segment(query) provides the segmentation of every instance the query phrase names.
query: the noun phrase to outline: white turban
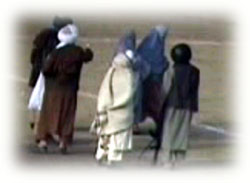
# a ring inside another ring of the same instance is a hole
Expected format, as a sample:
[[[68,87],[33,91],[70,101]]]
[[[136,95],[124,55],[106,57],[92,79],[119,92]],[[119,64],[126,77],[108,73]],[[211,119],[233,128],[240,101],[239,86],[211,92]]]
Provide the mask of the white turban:
[[[73,24],[69,24],[59,30],[58,34],[58,38],[60,42],[56,47],[57,49],[66,45],[71,44],[76,42],[78,37],[78,28]]]

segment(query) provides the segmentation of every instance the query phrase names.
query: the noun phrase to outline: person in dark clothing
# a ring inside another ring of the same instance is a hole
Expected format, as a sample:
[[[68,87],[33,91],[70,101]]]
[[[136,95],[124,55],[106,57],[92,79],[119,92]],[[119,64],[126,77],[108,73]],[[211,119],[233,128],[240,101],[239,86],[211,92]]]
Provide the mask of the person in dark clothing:
[[[31,52],[31,56],[30,60],[32,67],[32,69],[29,81],[29,85],[32,89],[35,85],[37,80],[40,73],[43,62],[43,61],[56,46],[59,42],[58,38],[57,37],[58,32],[60,29],[68,24],[72,24],[74,22],[69,18],[65,18],[55,17],[53,21],[52,27],[46,28],[37,34],[33,42],[33,48]]]
[[[35,86],[42,68],[43,62],[59,42],[57,35],[59,30],[66,25],[74,22],[69,18],[65,17],[63,18],[59,17],[55,17],[53,21],[52,27],[46,28],[40,31],[36,36],[33,42],[33,48],[32,48],[30,60],[32,67],[30,75],[28,84],[32,91]],[[30,125],[31,129],[33,129],[39,115],[34,111],[33,110],[32,117],[32,121],[31,119]]]
[[[161,118],[161,122],[162,124],[158,126],[158,130],[157,132],[159,136],[158,141],[158,148],[161,163],[165,163],[169,162],[173,165],[176,161],[183,160],[185,157],[188,146],[190,126],[191,122],[194,118],[194,114],[198,112],[199,90],[200,70],[193,65],[189,63],[192,56],[190,47],[186,44],[177,44],[171,51],[171,56],[175,64],[167,70],[164,75],[163,82],[163,87],[165,95],[164,103]]]
[[[78,30],[75,25],[69,25],[66,26],[59,31],[58,36],[61,42],[56,47],[44,62],[42,70],[45,78],[45,90],[40,118],[37,125],[37,130],[36,139],[38,143],[38,147],[46,150],[49,137],[53,137],[58,136],[59,143],[59,147],[62,153],[66,153],[68,145],[72,142],[77,102],[77,92],[79,88],[79,83],[82,65],[92,60],[93,58],[93,53],[91,49],[87,48],[84,49],[75,44],[78,36]]]
[[[140,131],[138,123],[142,121],[143,120],[143,116],[142,112],[143,106],[142,102],[143,90],[142,84],[145,79],[146,79],[150,72],[150,67],[148,63],[142,59],[140,55],[136,53],[136,34],[134,30],[129,30],[122,37],[119,41],[117,46],[115,50],[115,57],[119,52],[124,54],[127,50],[131,50],[134,54],[134,59],[132,59],[132,67],[135,77],[135,86],[136,90],[134,98],[134,133],[139,133]]]

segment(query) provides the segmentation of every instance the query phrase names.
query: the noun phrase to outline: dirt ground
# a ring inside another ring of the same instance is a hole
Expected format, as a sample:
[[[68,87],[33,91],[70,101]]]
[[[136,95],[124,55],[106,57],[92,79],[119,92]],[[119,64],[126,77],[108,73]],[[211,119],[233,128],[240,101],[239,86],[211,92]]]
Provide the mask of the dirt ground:
[[[60,154],[58,147],[54,144],[50,144],[48,153],[46,154],[38,149],[32,139],[32,134],[25,137],[26,140],[21,142],[19,151],[20,161],[25,165],[36,167],[46,166],[48,165],[53,167],[74,165],[78,166],[95,168],[100,167],[94,158],[94,156],[96,145],[96,139],[85,130],[79,129],[76,131],[74,144],[69,149],[69,153],[65,155]],[[232,145],[235,143],[232,137],[227,136],[217,133],[205,130],[199,127],[193,126],[191,131],[190,140],[190,147],[185,162],[179,165],[177,164],[176,168],[183,170],[193,168],[204,168],[217,167],[222,168],[226,166],[230,166],[234,163],[232,162],[233,152]],[[124,158],[122,162],[118,164],[118,168],[126,168],[130,167],[139,168],[163,168],[159,165],[157,166],[153,165],[153,158],[154,150],[149,149],[142,154],[143,149],[148,145],[151,139],[147,133],[139,135],[134,135],[133,142],[134,146],[132,151],[124,154]]]

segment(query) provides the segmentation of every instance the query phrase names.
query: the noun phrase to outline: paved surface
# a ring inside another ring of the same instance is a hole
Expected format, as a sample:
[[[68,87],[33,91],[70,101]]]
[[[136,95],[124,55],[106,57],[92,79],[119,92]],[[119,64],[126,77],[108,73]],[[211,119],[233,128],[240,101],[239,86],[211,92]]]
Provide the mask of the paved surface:
[[[20,148],[21,150],[21,161],[25,164],[32,166],[36,165],[39,166],[47,165],[54,166],[62,166],[75,165],[91,167],[100,167],[94,159],[94,154],[96,145],[96,141],[93,136],[89,135],[87,129],[76,129],[74,144],[69,149],[69,153],[65,155],[60,154],[58,147],[54,144],[50,144],[47,155],[36,147],[31,133],[25,136]],[[225,134],[214,131],[210,131],[199,126],[193,125],[191,129],[190,138],[190,148],[188,152],[186,161],[177,166],[177,168],[198,168],[202,167],[206,168],[213,167],[220,167],[227,166],[233,160],[232,151],[234,142],[233,138]],[[150,136],[144,131],[144,133],[139,135],[134,135],[134,141],[133,139],[134,146],[133,151],[124,154],[124,161],[113,167],[125,168],[130,167],[148,168],[152,166],[153,154],[154,150],[147,150],[140,159],[139,157],[142,151],[151,140]],[[162,168],[157,166],[154,168]]]

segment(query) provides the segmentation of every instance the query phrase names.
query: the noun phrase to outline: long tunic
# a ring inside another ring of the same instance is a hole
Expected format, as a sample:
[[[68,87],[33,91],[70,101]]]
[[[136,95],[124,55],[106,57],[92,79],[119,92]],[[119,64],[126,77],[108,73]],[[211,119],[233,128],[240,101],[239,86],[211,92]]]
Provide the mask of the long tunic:
[[[161,94],[162,88],[161,89],[162,82],[162,78],[165,71],[168,67],[168,63],[167,58],[164,53],[165,49],[165,35],[163,38],[158,31],[154,27],[150,32],[143,40],[138,47],[137,51],[140,56],[142,60],[148,64],[150,68],[150,72],[148,77],[144,80],[142,84],[143,89],[142,96],[142,120],[149,116],[153,118],[156,123],[158,123],[160,119],[160,114],[162,106],[162,92]]]
[[[98,95],[97,108],[97,112],[101,118],[106,119],[107,122],[102,126],[102,130],[101,134],[106,135],[116,133],[127,129],[132,126],[134,119],[134,98],[135,86],[134,75],[132,69],[124,68],[114,68],[110,68],[105,77],[102,84]]]
[[[123,65],[123,66],[116,67],[112,66],[108,71],[103,81],[98,95],[97,108],[97,114],[99,121],[99,137],[97,150],[96,155],[96,159],[100,160],[106,157],[110,161],[121,161],[122,159],[123,151],[130,150],[132,147],[132,126],[134,119],[134,104],[135,82],[134,74],[131,67]]]
[[[193,117],[193,113],[198,111],[198,99],[199,77],[199,70],[195,67],[189,64],[177,64],[172,68],[165,73],[164,78],[163,86],[166,96],[164,103],[163,114],[163,124],[162,135],[161,148],[167,153],[174,151],[186,151],[188,146],[188,138],[190,126]]]
[[[83,50],[81,47],[73,45],[67,45],[67,46],[54,50],[51,54],[48,60],[45,61],[43,68],[43,73],[45,77],[45,90],[43,102],[40,119],[38,123],[37,130],[37,139],[39,140],[43,139],[43,140],[47,139],[48,135],[54,134],[58,134],[61,138],[66,144],[71,141],[71,138],[73,135],[74,124],[77,100],[77,93],[79,86],[79,82],[82,65],[85,62],[92,60],[93,54],[91,50],[87,49]]]

